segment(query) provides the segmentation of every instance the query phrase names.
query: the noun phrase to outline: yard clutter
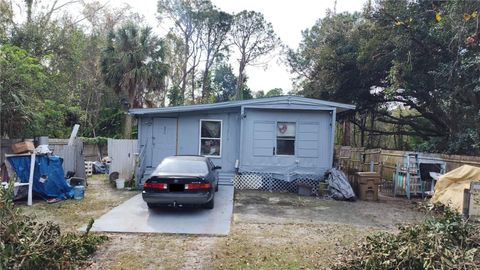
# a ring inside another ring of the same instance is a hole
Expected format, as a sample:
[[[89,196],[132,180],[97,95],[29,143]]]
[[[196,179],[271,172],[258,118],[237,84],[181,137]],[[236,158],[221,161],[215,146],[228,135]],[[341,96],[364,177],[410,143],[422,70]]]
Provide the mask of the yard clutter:
[[[404,225],[398,226],[398,233],[383,232],[367,237],[365,241],[352,249],[344,252],[342,257],[338,259],[333,269],[337,270],[384,269],[480,269],[480,239],[479,235],[480,229],[479,225],[467,222],[461,215],[450,209],[441,207],[429,206],[431,217],[419,224]]]
[[[435,187],[435,191],[433,196],[431,200],[432,203],[440,203],[448,206],[452,208],[461,213],[463,211],[464,195],[464,190],[470,188],[471,182],[480,181],[480,168],[468,165],[464,165],[445,174],[441,176]]]
[[[356,172],[353,178],[353,188],[356,194],[360,200],[365,200],[378,201],[378,197],[380,180],[380,175],[375,172]]]
[[[29,141],[22,141],[24,142],[19,142],[11,145],[12,151],[15,154],[20,154],[29,152],[33,152],[35,149],[33,142]]]
[[[74,193],[71,186],[66,182],[63,167],[62,168],[63,159],[54,155],[37,155],[35,159],[33,179],[33,193],[47,200],[53,198],[61,200],[73,197]],[[28,183],[29,181],[31,160],[30,156],[9,156],[7,159],[14,170],[21,183]]]
[[[334,168],[330,170],[328,178],[328,185],[329,183],[328,191],[332,198],[338,200],[355,200],[355,194],[351,186],[345,173],[340,170]]]
[[[63,233],[58,225],[51,222],[41,222],[21,212],[21,208],[14,207],[12,198],[13,190],[13,186],[10,186],[6,189],[0,189],[0,269],[76,269],[94,253],[98,245],[106,241],[108,237],[89,233],[89,229],[92,227],[93,219],[91,220],[86,233],[81,234],[71,233]]]

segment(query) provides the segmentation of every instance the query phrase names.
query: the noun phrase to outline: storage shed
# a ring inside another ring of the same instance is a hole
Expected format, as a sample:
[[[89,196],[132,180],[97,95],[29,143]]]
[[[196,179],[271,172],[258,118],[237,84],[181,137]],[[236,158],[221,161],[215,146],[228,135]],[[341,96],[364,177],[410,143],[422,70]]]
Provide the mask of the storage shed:
[[[200,155],[209,156],[216,165],[222,167],[220,174],[220,182],[226,184],[236,181],[235,186],[241,188],[265,188],[267,178],[271,190],[275,179],[289,183],[302,175],[312,175],[319,176],[332,167],[336,113],[356,108],[352,105],[294,96],[280,96],[267,98],[206,104],[190,105],[160,108],[133,109],[129,112],[138,118],[138,141],[140,162],[137,171],[137,179],[145,180],[162,159],[171,155]]]

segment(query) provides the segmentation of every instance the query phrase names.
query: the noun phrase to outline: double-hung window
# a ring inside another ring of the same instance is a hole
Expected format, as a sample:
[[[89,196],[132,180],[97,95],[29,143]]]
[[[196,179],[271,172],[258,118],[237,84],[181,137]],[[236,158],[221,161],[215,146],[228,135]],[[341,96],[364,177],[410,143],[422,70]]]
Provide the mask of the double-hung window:
[[[295,155],[295,144],[296,128],[296,124],[293,122],[277,122],[276,143],[276,155]]]
[[[200,120],[200,145],[199,154],[202,155],[212,157],[221,157],[222,125],[222,120]]]

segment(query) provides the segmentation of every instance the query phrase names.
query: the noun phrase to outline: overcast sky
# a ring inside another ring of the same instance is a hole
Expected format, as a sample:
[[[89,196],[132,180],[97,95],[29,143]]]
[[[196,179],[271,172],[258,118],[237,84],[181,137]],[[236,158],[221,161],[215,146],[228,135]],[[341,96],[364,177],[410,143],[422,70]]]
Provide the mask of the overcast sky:
[[[296,48],[301,40],[301,31],[311,27],[315,23],[317,19],[324,17],[327,9],[333,9],[335,0],[212,0],[213,4],[227,12],[233,12],[237,13],[243,10],[253,10],[263,13],[267,21],[271,22],[276,33],[286,45],[292,48]],[[292,89],[292,76],[288,71],[287,67],[279,62],[278,57],[273,59],[269,62],[267,67],[247,67],[248,85],[253,91],[264,90],[269,90],[277,87],[284,89],[285,93]],[[144,16],[149,25],[160,28],[158,32],[163,32],[156,18],[157,0],[110,0],[109,3],[113,6],[120,6],[126,3],[131,6],[134,11]],[[337,0],[337,12],[350,11],[360,11],[366,0]],[[231,61],[234,65],[236,58],[232,57]]]

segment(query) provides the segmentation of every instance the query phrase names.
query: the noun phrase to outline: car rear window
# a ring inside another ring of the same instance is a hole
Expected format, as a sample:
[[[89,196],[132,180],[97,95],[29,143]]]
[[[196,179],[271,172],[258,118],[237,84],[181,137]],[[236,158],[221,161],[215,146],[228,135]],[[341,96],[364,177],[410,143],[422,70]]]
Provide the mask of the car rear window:
[[[179,173],[177,174],[186,173],[193,173],[204,174],[208,173],[208,169],[207,165],[205,161],[194,160],[172,159],[165,159],[160,164],[157,169],[159,172],[166,173]]]

